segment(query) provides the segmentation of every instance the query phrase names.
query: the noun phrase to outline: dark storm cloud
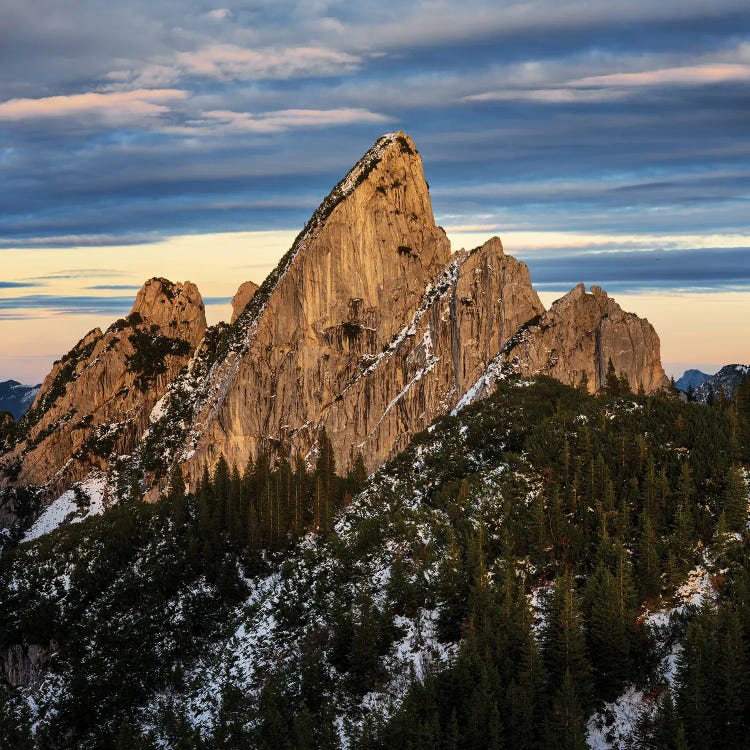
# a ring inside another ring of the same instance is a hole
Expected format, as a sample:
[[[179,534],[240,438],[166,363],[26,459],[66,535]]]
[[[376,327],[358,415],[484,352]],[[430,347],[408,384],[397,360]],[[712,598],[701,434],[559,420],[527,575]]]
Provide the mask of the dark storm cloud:
[[[444,224],[495,224],[502,229],[631,233],[749,233],[748,180],[750,170],[750,11],[745,0],[591,2],[564,0],[529,3],[464,2],[375,4],[282,2],[211,7],[191,0],[160,4],[138,0],[128,4],[6,0],[0,10],[0,247],[55,247],[139,244],[175,234],[301,227],[321,198],[381,132],[402,127],[413,135],[423,155],[438,221]],[[614,266],[624,262],[643,283],[671,285],[695,282],[615,254],[590,267],[615,283],[639,283],[615,277]],[[712,250],[691,255],[687,266],[708,285],[730,285],[732,274],[710,270],[734,261]],[[568,283],[577,254],[569,252],[535,272],[551,274],[544,283]]]

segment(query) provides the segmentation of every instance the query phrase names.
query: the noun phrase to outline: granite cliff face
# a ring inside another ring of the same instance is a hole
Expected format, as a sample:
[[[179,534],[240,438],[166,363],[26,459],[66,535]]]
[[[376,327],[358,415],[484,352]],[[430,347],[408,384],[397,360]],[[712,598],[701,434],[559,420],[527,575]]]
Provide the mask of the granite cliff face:
[[[206,401],[198,407],[192,418],[194,428],[186,446],[189,473],[195,477],[205,463],[212,464],[221,454],[241,466],[262,447],[279,442],[289,443],[294,451],[309,451],[324,417],[349,386],[388,349],[422,303],[427,285],[440,274],[450,257],[450,245],[443,231],[435,226],[420,157],[411,141],[402,133],[381,138],[325,200],[278,269],[272,284],[265,283],[234,323],[237,344],[210,374]],[[401,388],[393,381],[376,403],[384,407],[378,413],[365,404],[359,409],[367,414],[359,423],[332,434],[339,458],[343,460],[355,443],[363,439]],[[371,466],[383,458],[373,455]]]
[[[647,320],[626,312],[598,286],[593,286],[587,294],[584,285],[580,284],[553,304],[549,310],[519,333],[504,354],[504,359],[518,372],[524,375],[542,374],[551,376],[571,385],[579,385],[583,380],[587,381],[590,392],[595,393],[605,384],[610,359],[618,376],[625,375],[633,392],[643,389],[647,394],[667,386],[668,380],[661,365],[659,337],[653,327]]]
[[[110,455],[131,452],[146,429],[150,412],[171,381],[189,359],[206,330],[204,307],[197,287],[191,283],[173,284],[163,279],[152,279],[142,286],[129,316],[116,322],[104,332],[97,328],[89,332],[72,350],[56,363],[44,382],[30,410],[24,416],[17,427],[23,436],[0,460],[0,485],[44,485],[48,497],[60,492],[96,468],[107,468]]]

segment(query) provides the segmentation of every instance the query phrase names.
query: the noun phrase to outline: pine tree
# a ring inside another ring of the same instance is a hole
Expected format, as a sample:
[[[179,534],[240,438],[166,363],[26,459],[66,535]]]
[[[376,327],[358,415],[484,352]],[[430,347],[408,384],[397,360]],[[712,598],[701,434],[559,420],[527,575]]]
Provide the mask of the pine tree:
[[[333,448],[324,426],[322,427],[318,437],[318,455],[315,472],[316,489],[315,494],[315,517],[316,525],[324,535],[330,532],[332,517],[338,505],[336,498],[337,485],[336,478],[336,466]]]
[[[748,688],[749,690],[747,647],[743,638],[743,631],[741,619],[737,611],[730,606],[723,609],[722,633],[720,647],[720,659],[717,671],[719,677],[721,694],[719,701],[720,721],[717,721],[719,734],[718,741],[723,747],[742,747],[745,739],[750,739],[748,728]]]
[[[666,690],[659,703],[655,717],[651,718],[645,712],[638,721],[634,732],[633,743],[635,750],[688,750],[684,728],[676,712],[670,690]]]
[[[714,702],[719,694],[716,672],[719,662],[719,653],[717,633],[718,628],[717,617],[711,606],[707,604],[689,625],[683,643],[683,648],[678,661],[677,683],[679,687],[677,702],[678,712],[684,726],[688,742],[691,746],[702,747],[711,747],[716,739],[716,721],[720,718],[715,709]]]
[[[721,509],[725,515],[727,526],[730,531],[741,532],[746,529],[748,514],[748,492],[742,472],[738,467],[731,467],[727,474],[722,500]]]
[[[214,502],[212,511],[213,515],[213,522],[216,529],[222,533],[226,531],[227,527],[227,505],[230,495],[231,474],[229,465],[225,457],[221,454],[215,468],[213,478]]]
[[[538,747],[542,733],[542,721],[545,711],[543,666],[535,637],[530,627],[521,649],[519,677],[510,683],[507,693],[507,701],[509,713],[508,732],[508,746],[518,750],[534,750]]]
[[[171,508],[171,515],[176,528],[181,528],[185,522],[185,503],[186,489],[182,470],[176,463],[172,468],[169,477],[169,487],[167,495],[167,500],[170,504]]]
[[[570,671],[566,670],[553,701],[550,728],[551,732],[548,747],[563,750],[587,750],[587,747],[584,722],[585,712],[576,687],[576,683]]]
[[[611,356],[608,361],[607,369],[605,379],[605,385],[604,390],[606,395],[610,397],[615,397],[619,395],[621,386],[620,380],[617,375],[615,369]]]
[[[576,694],[583,704],[588,706],[591,684],[591,671],[586,652],[586,646],[578,600],[571,573],[567,571],[556,579],[547,614],[547,620],[542,639],[543,647],[542,652],[544,664],[552,689],[556,691],[561,687],[564,677],[568,674],[575,688]]]
[[[367,478],[367,471],[362,452],[358,451],[346,478],[348,492],[352,496],[356,495],[364,485]]]
[[[611,700],[619,694],[623,685],[631,675],[629,620],[631,616],[630,604],[623,601],[629,596],[620,587],[616,578],[604,564],[601,562],[587,583],[584,597],[589,613],[587,620],[588,651],[593,667],[597,698]]]

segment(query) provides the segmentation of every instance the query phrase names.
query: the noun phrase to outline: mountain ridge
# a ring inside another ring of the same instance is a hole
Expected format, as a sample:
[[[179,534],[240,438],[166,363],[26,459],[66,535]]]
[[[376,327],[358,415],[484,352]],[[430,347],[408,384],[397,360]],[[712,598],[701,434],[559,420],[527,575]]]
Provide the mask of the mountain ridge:
[[[750,373],[750,365],[736,364],[724,365],[717,373],[711,376],[694,390],[695,399],[704,403],[721,397],[721,393],[725,399],[732,399],[737,388]]]
[[[683,374],[675,383],[676,388],[684,392],[688,392],[690,388],[697,388],[712,377],[712,376],[697,369],[688,369]]]
[[[244,283],[235,295],[231,322],[206,328],[203,317],[189,333],[190,349],[159,381],[159,389],[143,403],[136,430],[110,446],[115,451],[89,465],[108,472],[114,493],[133,492],[155,499],[168,485],[168,477],[179,469],[190,487],[223,456],[239,468],[263,454],[297,456],[314,463],[322,428],[330,438],[337,466],[352,466],[359,452],[370,472],[398,453],[412,436],[468,399],[487,394],[497,372],[507,370],[526,375],[547,373],[575,386],[587,380],[590,393],[603,388],[609,362],[634,390],[652,392],[668,384],[659,359],[659,337],[647,321],[624,311],[597,286],[587,293],[581,284],[545,311],[532,285],[527,266],[506,253],[497,236],[472,250],[451,252],[449,240],[435,222],[419,151],[405,132],[381,136],[322,202],[263,284]],[[2,458],[7,485],[47,484],[46,494],[60,493],[85,477],[85,462],[77,460],[49,486],[52,469],[75,457],[63,452],[34,471],[26,457],[28,437]],[[108,333],[93,331],[74,350],[74,376],[79,365]],[[43,425],[45,443],[52,445],[67,419],[57,408],[58,425],[49,416]],[[43,413],[56,373],[43,388],[31,416]],[[133,354],[113,345],[121,370]],[[129,419],[112,407],[112,425]],[[24,427],[36,441],[31,417]]]

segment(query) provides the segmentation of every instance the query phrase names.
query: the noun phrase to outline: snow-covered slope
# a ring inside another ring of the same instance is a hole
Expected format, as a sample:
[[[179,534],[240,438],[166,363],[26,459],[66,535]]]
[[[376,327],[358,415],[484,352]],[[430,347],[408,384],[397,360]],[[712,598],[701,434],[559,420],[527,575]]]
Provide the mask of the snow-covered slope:
[[[696,389],[695,396],[697,401],[706,402],[713,398],[718,398],[721,391],[723,391],[725,397],[731,399],[735,390],[739,385],[743,379],[750,375],[750,365],[736,364],[731,364],[723,367],[714,375],[708,379]]]
[[[83,520],[52,530],[75,510],[75,496],[62,496],[0,567],[0,665],[14,688],[7,703],[34,728],[37,745],[68,734],[79,748],[94,748],[130,733],[151,748],[286,747],[277,737],[294,737],[289,747],[374,748],[410,746],[401,735],[447,694],[457,706],[470,693],[478,712],[483,691],[498,689],[480,673],[511,675],[493,699],[512,743],[515,679],[536,656],[547,675],[554,668],[558,591],[567,570],[576,569],[580,625],[597,687],[605,664],[595,651],[599,596],[590,584],[607,564],[621,577],[617,585],[636,588],[625,627],[631,629],[634,666],[617,676],[606,695],[592,695],[580,717],[580,733],[594,750],[625,748],[657,720],[667,693],[678,695],[685,637],[695,619],[718,607],[742,579],[747,539],[739,532],[722,532],[716,511],[726,502],[714,475],[729,443],[725,413],[663,396],[596,399],[550,379],[521,380],[506,374],[495,381],[493,394],[437,421],[373,476],[337,517],[330,534],[311,532],[277,549],[244,549],[227,537],[206,532],[208,493],[170,503],[122,503]],[[695,527],[682,528],[683,543],[675,535],[672,515],[658,535],[660,574],[650,590],[629,572],[632,564],[641,576],[644,550],[642,512],[659,486],[670,514],[682,512],[672,501],[687,485],[687,461],[694,479],[691,510],[707,530],[698,542]],[[537,723],[555,736],[560,686],[546,677],[540,684]],[[449,731],[450,711],[433,719],[438,738]],[[622,473],[624,464],[641,483],[636,492]],[[667,554],[682,543],[680,560]],[[458,717],[458,732],[471,723]]]

